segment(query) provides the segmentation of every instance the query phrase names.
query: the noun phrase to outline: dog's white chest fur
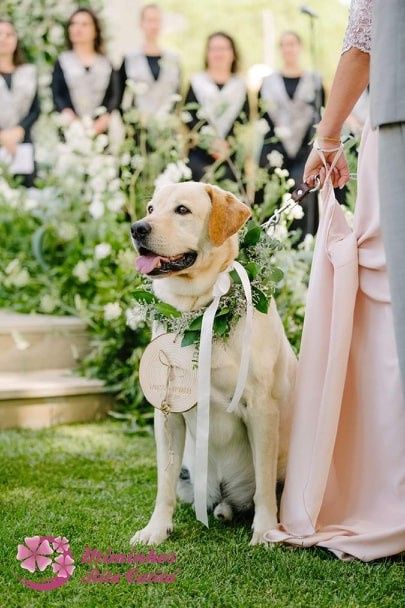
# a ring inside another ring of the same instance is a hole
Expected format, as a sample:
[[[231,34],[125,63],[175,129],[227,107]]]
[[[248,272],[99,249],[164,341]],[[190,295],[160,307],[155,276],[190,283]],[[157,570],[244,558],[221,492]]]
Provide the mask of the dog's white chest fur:
[[[232,397],[237,383],[240,360],[242,355],[244,319],[240,321],[226,342],[214,342],[212,355],[209,444],[208,487],[208,508],[212,508],[216,503],[224,500],[238,509],[244,510],[253,504],[253,498],[255,490],[253,457],[248,435],[247,416],[247,407],[251,408],[258,397],[266,407],[273,391],[275,398],[281,388],[280,395],[286,394],[280,384],[286,381],[285,370],[280,370],[282,377],[275,379],[275,367],[278,360],[291,354],[287,345],[283,341],[279,344],[265,342],[263,336],[282,336],[282,334],[270,330],[277,326],[280,321],[276,308],[272,306],[269,315],[256,314],[255,328],[251,337],[252,341],[251,347],[253,352],[260,352],[261,357],[251,356],[248,377],[243,396],[237,409],[233,414],[226,411]],[[197,407],[183,414],[187,427],[185,452],[182,464],[189,469],[192,482],[194,475],[195,448],[197,418]],[[283,430],[287,428],[289,414],[288,407],[289,403],[277,399],[279,410],[279,428],[273,429],[275,437],[280,435],[280,456],[278,464],[278,476],[283,477],[286,449]],[[268,441],[272,442],[272,437],[268,436]]]

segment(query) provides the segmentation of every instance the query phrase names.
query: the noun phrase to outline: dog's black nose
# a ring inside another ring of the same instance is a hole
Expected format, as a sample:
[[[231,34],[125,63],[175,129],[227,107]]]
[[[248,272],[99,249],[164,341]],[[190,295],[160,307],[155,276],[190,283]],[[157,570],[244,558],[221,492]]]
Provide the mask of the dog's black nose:
[[[148,222],[144,221],[139,221],[134,223],[131,227],[131,233],[134,239],[139,240],[143,240],[146,236],[150,234],[151,230],[151,226]]]

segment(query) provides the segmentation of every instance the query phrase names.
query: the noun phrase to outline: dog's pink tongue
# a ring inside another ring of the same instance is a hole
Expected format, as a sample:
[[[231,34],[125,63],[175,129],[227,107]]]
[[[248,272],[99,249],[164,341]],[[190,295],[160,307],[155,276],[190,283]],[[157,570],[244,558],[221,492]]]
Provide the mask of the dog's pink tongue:
[[[136,267],[138,271],[145,274],[149,274],[153,269],[160,265],[161,256],[155,255],[140,255],[136,260]]]

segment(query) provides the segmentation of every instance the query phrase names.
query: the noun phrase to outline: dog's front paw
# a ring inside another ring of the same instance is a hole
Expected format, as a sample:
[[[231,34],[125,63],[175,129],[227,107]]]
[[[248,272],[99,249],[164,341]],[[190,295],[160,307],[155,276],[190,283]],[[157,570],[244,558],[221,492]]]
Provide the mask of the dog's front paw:
[[[163,526],[161,525],[156,525],[149,523],[146,527],[136,532],[130,541],[131,545],[141,544],[152,545],[157,545],[161,543],[166,540],[172,531],[172,525]]]
[[[254,545],[263,544],[270,548],[275,544],[265,538],[266,533],[273,528],[277,527],[277,518],[267,517],[255,517],[254,521],[252,525],[253,532],[251,540],[249,544]]]
[[[265,539],[265,533],[269,530],[267,529],[263,531],[258,530],[254,530],[253,533],[252,537],[249,543],[249,545],[257,545],[261,544],[266,546],[266,547],[270,548],[274,547],[275,543]]]

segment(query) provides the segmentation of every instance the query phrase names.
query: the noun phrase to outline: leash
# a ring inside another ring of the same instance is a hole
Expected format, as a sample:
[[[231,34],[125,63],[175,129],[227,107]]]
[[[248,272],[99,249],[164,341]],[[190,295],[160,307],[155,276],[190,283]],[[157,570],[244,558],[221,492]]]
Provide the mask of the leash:
[[[303,200],[310,192],[314,192],[320,190],[320,181],[319,177],[316,177],[316,183],[315,187],[311,188],[304,182],[302,183],[292,192],[290,197],[284,205],[276,210],[270,218],[260,225],[266,232],[268,236],[273,236],[277,225],[279,224],[282,214],[293,209],[296,205],[300,204]]]

